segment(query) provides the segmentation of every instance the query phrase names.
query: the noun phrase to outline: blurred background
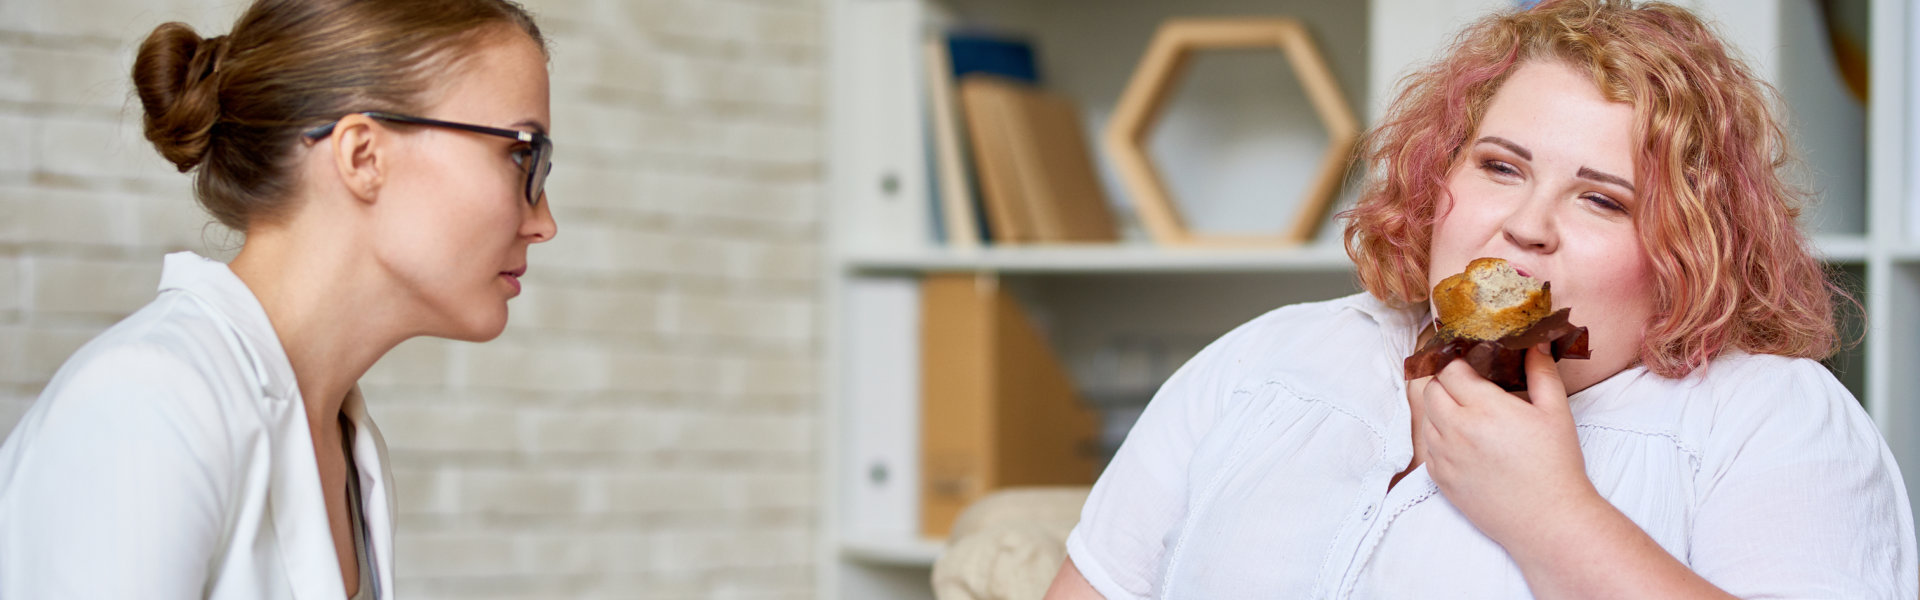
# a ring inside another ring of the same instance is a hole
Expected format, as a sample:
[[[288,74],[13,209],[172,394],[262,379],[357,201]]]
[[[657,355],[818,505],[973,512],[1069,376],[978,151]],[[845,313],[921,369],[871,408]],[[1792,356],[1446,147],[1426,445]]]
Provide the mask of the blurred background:
[[[961,598],[1032,597],[1033,572],[1050,577],[1075,505],[1160,382],[1209,340],[1270,308],[1358,291],[1329,213],[1351,202],[1358,174],[1338,151],[1337,116],[1310,98],[1329,89],[1362,128],[1376,116],[1399,77],[1434,53],[1459,27],[1514,0],[528,0],[551,45],[556,168],[548,188],[560,235],[535,249],[505,335],[484,345],[421,338],[399,346],[361,382],[391,451],[399,501],[396,592],[402,598],[933,598]],[[8,431],[61,363],[85,341],[153,298],[163,253],[187,249],[226,260],[241,243],[193,204],[190,185],[144,142],[129,77],[134,46],[160,22],[183,20],[207,35],[224,33],[245,3],[234,0],[3,0],[0,7],[0,229],[0,431]],[[1920,459],[1920,371],[1908,367],[1920,344],[1920,210],[1906,180],[1915,114],[1907,96],[1914,12],[1903,0],[1681,0],[1709,17],[1780,93],[1804,162],[1795,173],[1820,199],[1804,216],[1821,255],[1866,301],[1846,325],[1864,338],[1828,364],[1880,421],[1903,463]],[[1181,245],[1157,234],[1104,136],[1128,97],[1159,97],[1138,142],[1183,222],[1196,236],[1276,236],[1312,205],[1307,182],[1331,160],[1341,172],[1305,244]],[[1190,48],[1186,67],[1157,88],[1134,81],[1157,30],[1174,18],[1294,18],[1317,51],[1310,61],[1277,46]],[[1026,558],[997,562],[960,542],[992,518],[954,519],[996,490],[1051,485],[1054,517],[1035,517]],[[1091,237],[1046,227],[1045,217],[1111,223]],[[981,73],[1013,81],[997,106],[975,94]],[[1036,148],[1045,159],[1037,170],[1007,157]],[[968,128],[1002,123],[997,139]]]

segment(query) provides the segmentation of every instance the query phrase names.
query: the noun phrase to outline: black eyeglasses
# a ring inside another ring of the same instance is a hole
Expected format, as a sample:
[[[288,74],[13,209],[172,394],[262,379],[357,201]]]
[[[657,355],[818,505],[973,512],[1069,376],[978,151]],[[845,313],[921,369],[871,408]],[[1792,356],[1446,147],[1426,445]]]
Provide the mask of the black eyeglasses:
[[[544,193],[544,184],[552,165],[553,144],[551,138],[541,133],[498,128],[374,111],[355,113],[377,120],[398,123],[447,128],[513,139],[527,144],[528,148],[524,152],[517,150],[512,154],[512,160],[527,172],[524,194],[530,206],[537,206]],[[307,130],[302,137],[314,140],[323,139],[331,134],[338,121]]]

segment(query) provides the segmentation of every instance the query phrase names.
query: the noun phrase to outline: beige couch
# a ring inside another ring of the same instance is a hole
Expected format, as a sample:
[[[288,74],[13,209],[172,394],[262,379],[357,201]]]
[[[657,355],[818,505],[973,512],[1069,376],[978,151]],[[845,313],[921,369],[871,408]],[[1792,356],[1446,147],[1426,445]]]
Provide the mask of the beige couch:
[[[945,550],[933,567],[932,581],[937,600],[1034,600],[1042,597],[1065,557],[1065,539],[1078,519],[1090,486],[1013,488],[990,494],[967,508],[956,522]]]

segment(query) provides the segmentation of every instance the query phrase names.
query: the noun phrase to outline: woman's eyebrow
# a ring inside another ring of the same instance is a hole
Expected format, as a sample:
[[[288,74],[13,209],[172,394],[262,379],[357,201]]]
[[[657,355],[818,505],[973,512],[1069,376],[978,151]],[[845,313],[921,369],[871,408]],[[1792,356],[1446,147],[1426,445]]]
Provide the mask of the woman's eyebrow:
[[[1625,179],[1608,173],[1598,171],[1585,167],[1581,167],[1576,174],[1579,177],[1619,186],[1631,192],[1637,193],[1633,185]]]
[[[1532,156],[1530,151],[1516,143],[1510,140],[1495,136],[1486,136],[1479,139],[1476,143],[1492,143],[1501,146],[1518,155],[1524,160],[1532,161]]]
[[[1582,167],[1575,173],[1579,177],[1619,186],[1631,192],[1638,193],[1632,183],[1623,178],[1586,167]],[[1510,140],[1496,136],[1486,136],[1477,140],[1476,143],[1491,143],[1502,147],[1519,156],[1524,160],[1532,160],[1532,156],[1529,150]]]
[[[547,135],[547,129],[543,125],[536,121],[529,119],[515,123],[511,128],[526,127],[531,129],[536,133],[543,135]]]

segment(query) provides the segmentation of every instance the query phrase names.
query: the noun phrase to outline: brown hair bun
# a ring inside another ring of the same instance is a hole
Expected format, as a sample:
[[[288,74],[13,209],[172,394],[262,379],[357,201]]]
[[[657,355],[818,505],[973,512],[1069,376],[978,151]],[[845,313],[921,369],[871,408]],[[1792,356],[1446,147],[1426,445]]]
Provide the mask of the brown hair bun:
[[[139,47],[133,69],[135,87],[144,109],[145,136],[161,154],[182,172],[190,170],[204,159],[213,126],[220,117],[217,69],[228,48],[227,37],[202,38],[190,25],[170,21],[156,28]]]

